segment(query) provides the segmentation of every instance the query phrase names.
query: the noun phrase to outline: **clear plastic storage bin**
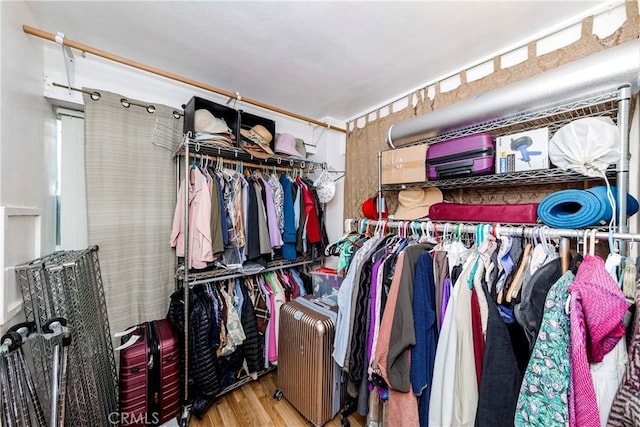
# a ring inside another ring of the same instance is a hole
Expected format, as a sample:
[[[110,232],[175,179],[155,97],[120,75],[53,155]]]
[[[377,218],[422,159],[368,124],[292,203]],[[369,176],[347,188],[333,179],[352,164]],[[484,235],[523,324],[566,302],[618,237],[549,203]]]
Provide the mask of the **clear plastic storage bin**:
[[[332,305],[337,305],[337,296],[338,290],[344,278],[344,276],[337,274],[336,269],[326,268],[324,267],[311,271],[313,295]]]

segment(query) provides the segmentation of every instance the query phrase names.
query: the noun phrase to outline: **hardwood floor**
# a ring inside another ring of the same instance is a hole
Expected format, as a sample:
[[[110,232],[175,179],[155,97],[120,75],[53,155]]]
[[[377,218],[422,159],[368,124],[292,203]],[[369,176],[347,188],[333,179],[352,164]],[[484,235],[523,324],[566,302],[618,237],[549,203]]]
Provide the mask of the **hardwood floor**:
[[[224,396],[214,403],[202,419],[192,418],[189,427],[208,427],[212,426],[229,427],[260,427],[281,426],[294,427],[311,425],[284,397],[279,401],[272,396],[277,388],[277,370],[265,375],[258,380],[250,382]],[[355,412],[348,417],[351,427],[364,427],[366,419]],[[341,427],[341,422],[339,414],[324,426],[331,427]]]

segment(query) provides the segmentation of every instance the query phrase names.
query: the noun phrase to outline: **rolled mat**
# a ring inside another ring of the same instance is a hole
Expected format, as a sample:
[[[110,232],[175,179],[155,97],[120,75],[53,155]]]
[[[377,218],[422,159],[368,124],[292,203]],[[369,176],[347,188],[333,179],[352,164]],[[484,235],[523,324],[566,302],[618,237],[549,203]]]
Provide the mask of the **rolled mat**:
[[[612,218],[612,208],[607,196],[607,186],[600,186],[585,190],[564,190],[553,193],[543,199],[538,208],[538,215],[544,224],[556,228],[581,228],[590,226],[606,224]],[[627,194],[627,217],[637,213],[639,207],[638,202],[633,196]],[[615,199],[617,199],[617,187],[611,187]]]

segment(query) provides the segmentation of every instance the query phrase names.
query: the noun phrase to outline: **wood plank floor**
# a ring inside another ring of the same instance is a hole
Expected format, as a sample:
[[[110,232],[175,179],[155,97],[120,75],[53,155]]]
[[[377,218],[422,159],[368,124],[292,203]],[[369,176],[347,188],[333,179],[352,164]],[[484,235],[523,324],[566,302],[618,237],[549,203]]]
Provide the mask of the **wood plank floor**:
[[[273,371],[261,377],[258,381],[250,382],[224,396],[214,403],[202,419],[192,418],[189,427],[208,427],[212,426],[237,427],[268,427],[275,426],[299,427],[312,425],[284,398],[279,401],[272,396],[277,388],[277,371]],[[351,427],[364,427],[366,419],[355,412],[348,417]],[[339,414],[324,426],[331,427],[341,427]]]

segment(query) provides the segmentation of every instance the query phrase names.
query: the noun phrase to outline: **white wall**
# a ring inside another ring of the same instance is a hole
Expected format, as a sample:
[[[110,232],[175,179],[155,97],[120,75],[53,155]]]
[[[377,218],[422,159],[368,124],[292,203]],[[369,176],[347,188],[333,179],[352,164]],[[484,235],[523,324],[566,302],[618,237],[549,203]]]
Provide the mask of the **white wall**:
[[[3,317],[14,314],[13,310],[22,297],[17,287],[12,266],[22,263],[42,254],[51,252],[54,247],[53,223],[54,217],[54,170],[52,162],[55,158],[55,118],[49,105],[42,96],[43,64],[43,48],[40,42],[23,33],[22,24],[37,25],[24,2],[0,2],[1,61],[0,72],[1,85],[0,98],[0,204],[3,214],[0,222],[4,222],[1,234],[0,265],[2,272],[0,279],[0,298],[3,310],[0,314],[0,324],[17,320]]]

